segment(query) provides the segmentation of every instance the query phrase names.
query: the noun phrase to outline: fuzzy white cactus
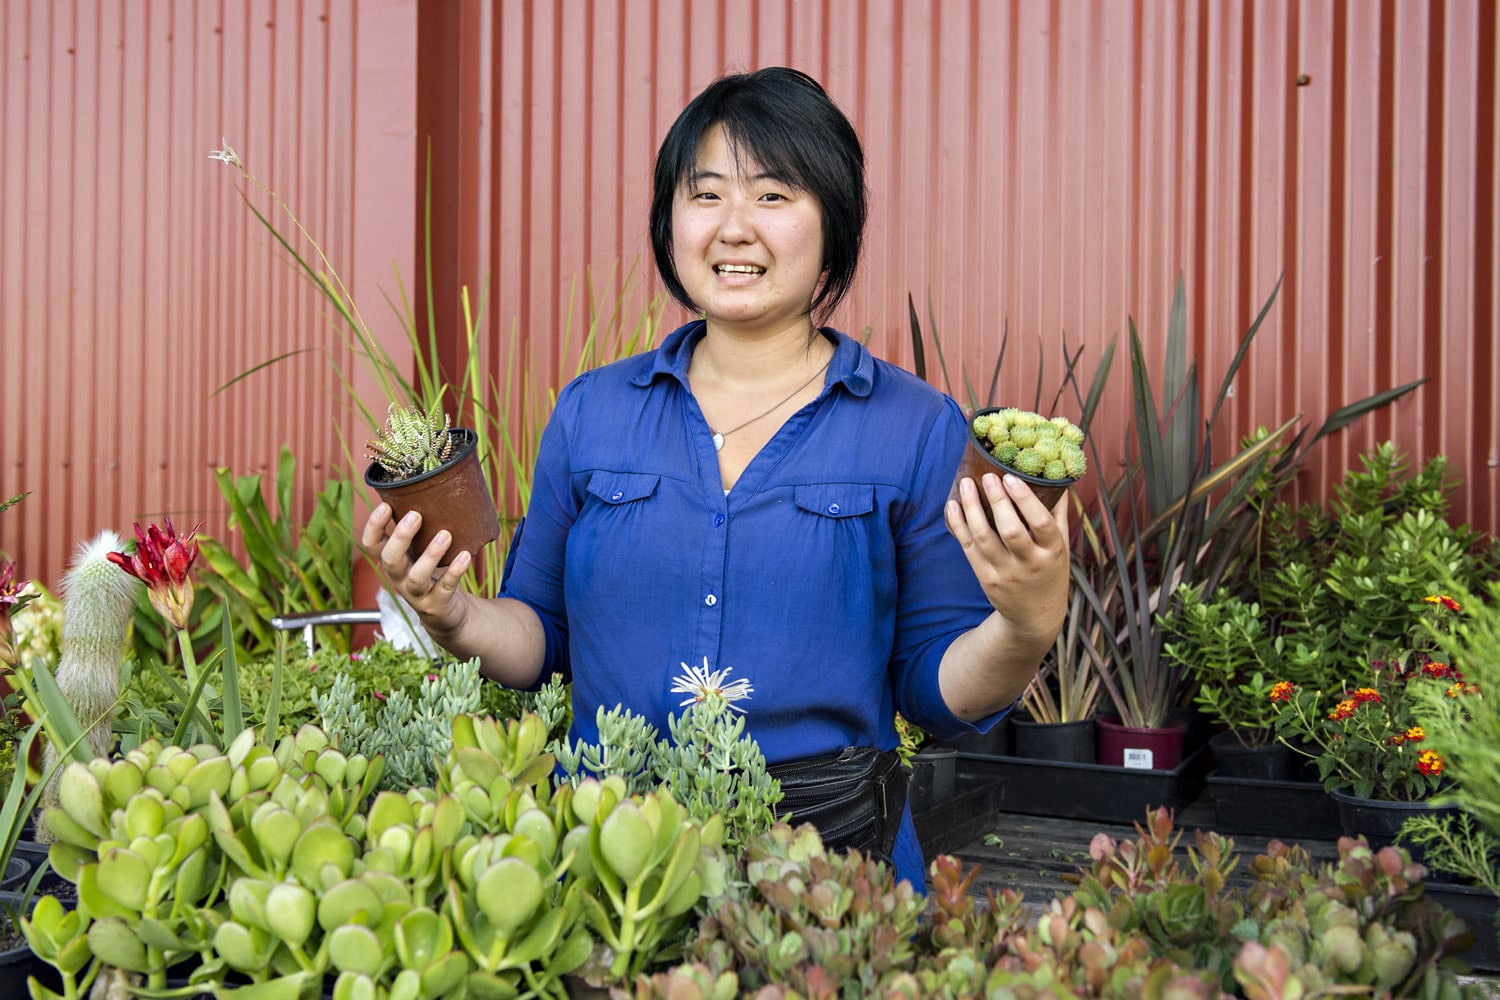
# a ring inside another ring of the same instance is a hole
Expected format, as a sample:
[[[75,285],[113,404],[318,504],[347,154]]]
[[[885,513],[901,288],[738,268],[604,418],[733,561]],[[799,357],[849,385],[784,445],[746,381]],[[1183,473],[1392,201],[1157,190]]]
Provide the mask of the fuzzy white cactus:
[[[55,676],[59,687],[82,727],[86,729],[91,752],[97,757],[107,756],[113,747],[112,721],[135,593],[142,584],[108,559],[108,554],[123,549],[124,542],[114,531],[104,530],[92,541],[81,545],[63,579],[61,653]],[[44,804],[55,803],[60,770],[44,799]],[[47,745],[45,766],[49,769],[57,754],[57,748]],[[38,824],[38,839],[46,839],[45,824]]]

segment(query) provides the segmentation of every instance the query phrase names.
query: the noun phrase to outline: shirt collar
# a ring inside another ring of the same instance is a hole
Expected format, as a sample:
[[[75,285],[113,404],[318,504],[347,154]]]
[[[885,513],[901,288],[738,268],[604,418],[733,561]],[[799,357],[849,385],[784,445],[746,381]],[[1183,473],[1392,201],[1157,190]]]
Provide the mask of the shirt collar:
[[[687,387],[687,372],[692,352],[707,330],[703,320],[695,320],[669,333],[655,353],[651,366],[631,380],[638,386],[646,387],[659,376],[671,376]],[[821,331],[835,339],[835,353],[830,363],[835,378],[853,395],[859,397],[867,396],[873,388],[875,360],[865,346],[842,332],[824,326]]]

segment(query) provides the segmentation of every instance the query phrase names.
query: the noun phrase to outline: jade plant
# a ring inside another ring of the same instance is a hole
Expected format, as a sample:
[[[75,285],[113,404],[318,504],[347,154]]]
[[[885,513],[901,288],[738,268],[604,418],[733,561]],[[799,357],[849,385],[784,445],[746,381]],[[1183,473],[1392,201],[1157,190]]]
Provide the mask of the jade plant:
[[[385,426],[376,430],[377,437],[366,444],[367,457],[384,468],[390,480],[397,481],[435,470],[447,460],[451,452],[450,419],[443,413],[440,397],[427,409],[394,403],[389,407]]]
[[[553,786],[547,726],[536,714],[507,722],[461,714],[452,719],[451,745],[432,785],[377,793],[385,758],[344,754],[312,725],[269,745],[246,729],[223,753],[207,744],[184,749],[147,741],[117,759],[71,764],[63,774],[61,804],[43,816],[57,837],[51,852],[56,871],[78,886],[79,906],[71,911],[49,896],[22,925],[34,952],[60,971],[63,994],[32,986],[36,1000],[82,997],[106,969],[119,970],[132,990],[163,991],[168,968],[189,960],[193,987],[246,1000],[308,996],[331,977],[336,1000],[366,997],[566,997],[565,977],[584,975],[600,984],[625,983],[680,945],[702,896],[722,893],[726,880],[718,822],[698,823],[664,790],[631,797],[617,778]]]
[[[976,440],[1001,464],[1028,475],[1052,480],[1077,479],[1085,474],[1087,466],[1082,447],[1085,433],[1065,417],[1046,418],[1037,413],[1012,407],[979,413],[971,419],[971,428]]]

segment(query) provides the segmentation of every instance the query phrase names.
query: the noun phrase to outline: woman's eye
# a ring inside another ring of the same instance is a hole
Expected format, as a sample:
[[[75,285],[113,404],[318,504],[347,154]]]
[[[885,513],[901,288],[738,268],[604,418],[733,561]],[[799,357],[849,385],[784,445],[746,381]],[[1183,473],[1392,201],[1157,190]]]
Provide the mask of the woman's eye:
[[[778,202],[787,200],[785,196],[778,192],[769,192],[761,196],[763,200],[774,202]]]

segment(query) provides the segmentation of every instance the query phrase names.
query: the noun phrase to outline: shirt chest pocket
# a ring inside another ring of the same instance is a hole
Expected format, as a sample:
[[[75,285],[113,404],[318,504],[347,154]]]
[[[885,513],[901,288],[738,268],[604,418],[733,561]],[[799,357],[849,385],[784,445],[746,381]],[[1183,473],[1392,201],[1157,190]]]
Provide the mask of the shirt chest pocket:
[[[823,518],[842,520],[869,515],[875,508],[874,486],[869,484],[819,484],[794,487],[794,502],[799,509]]]
[[[598,472],[591,477],[587,488],[588,492],[605,504],[614,507],[635,503],[649,498],[656,492],[661,476],[651,474]]]

